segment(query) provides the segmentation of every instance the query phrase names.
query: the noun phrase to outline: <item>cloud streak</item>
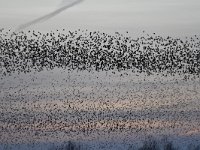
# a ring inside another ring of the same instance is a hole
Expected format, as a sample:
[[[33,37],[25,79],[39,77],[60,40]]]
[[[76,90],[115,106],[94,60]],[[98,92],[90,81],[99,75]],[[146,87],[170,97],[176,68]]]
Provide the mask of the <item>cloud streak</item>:
[[[66,3],[66,0],[63,0],[61,4],[62,6],[64,3],[64,6],[59,7],[59,8],[52,12],[36,19],[29,22],[21,25],[17,27],[19,28],[16,29],[16,31],[18,31],[22,30],[28,27],[38,23],[43,22],[57,15],[63,11],[80,3],[84,1],[82,0],[75,0],[70,3]]]

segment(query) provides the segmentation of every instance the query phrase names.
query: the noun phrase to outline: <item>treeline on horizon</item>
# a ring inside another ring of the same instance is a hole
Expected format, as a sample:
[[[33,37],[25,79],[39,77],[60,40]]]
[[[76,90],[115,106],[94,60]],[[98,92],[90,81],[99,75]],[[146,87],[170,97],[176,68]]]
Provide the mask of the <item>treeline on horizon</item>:
[[[168,37],[164,38],[155,34],[142,36],[135,39],[121,35],[117,32],[113,35],[109,35],[105,33],[84,31],[78,30],[77,31],[64,33],[64,28],[63,33],[55,32],[44,33],[33,31],[14,33],[0,31],[0,74],[7,75],[14,73],[27,73],[33,71],[41,71],[45,69],[50,70],[54,69],[56,67],[66,69],[88,70],[89,71],[92,69],[97,71],[106,70],[125,70],[130,69],[134,72],[142,73],[143,72],[147,73],[147,75],[160,73],[164,75],[183,74],[191,74],[200,75],[200,41],[198,35],[184,40],[177,38]]]
[[[152,138],[148,138],[150,139],[144,141],[141,146],[140,146],[137,148],[133,145],[128,146],[128,149],[126,148],[120,150],[184,150],[200,150],[200,144],[198,145],[197,143],[196,145],[194,144],[185,145],[182,147],[181,148],[179,144],[179,146],[175,144],[171,141],[170,142],[167,138],[163,140],[165,141],[159,142],[161,141],[156,141],[156,140]],[[82,146],[74,142],[69,141],[69,142],[66,143],[62,145],[57,147],[53,147],[48,150],[87,150],[87,146]],[[117,146],[116,149],[118,149]]]
[[[173,141],[168,140],[168,138],[167,138],[160,140],[156,140],[152,137],[147,139],[142,143],[141,142],[140,146],[135,146],[134,144],[130,144],[124,147],[127,147],[125,148],[119,148],[117,144],[116,146],[116,150],[120,149],[121,150],[200,150],[200,143],[195,143],[186,145],[186,144],[180,146],[180,144],[178,145],[176,141],[176,145]],[[60,143],[62,144],[50,146],[50,148],[47,148],[49,150],[88,150],[92,149],[91,146],[86,145],[88,144],[80,144],[76,142],[70,141],[62,143]],[[3,146],[7,149],[13,149],[8,145]],[[30,143],[29,146],[32,148],[30,149],[34,149]],[[33,145],[37,145],[36,143]],[[107,145],[103,146],[106,147],[106,146]],[[44,148],[46,149],[45,147]],[[113,147],[112,148],[113,150]]]

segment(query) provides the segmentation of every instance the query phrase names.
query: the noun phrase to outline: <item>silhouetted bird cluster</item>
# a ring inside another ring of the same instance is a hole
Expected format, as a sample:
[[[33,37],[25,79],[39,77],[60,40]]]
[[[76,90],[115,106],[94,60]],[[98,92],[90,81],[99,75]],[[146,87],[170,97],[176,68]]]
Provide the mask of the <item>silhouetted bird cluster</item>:
[[[14,33],[6,32],[0,29],[0,75],[2,75],[0,82],[0,142],[21,143],[31,142],[72,140],[77,141],[99,141],[112,140],[129,142],[148,134],[159,135],[169,135],[182,137],[187,136],[193,136],[199,143],[200,123],[200,82],[199,77],[192,75],[199,75],[200,71],[200,42],[197,36],[183,40],[170,37],[163,38],[154,34],[141,37],[135,40],[130,37],[126,37],[118,33],[114,35],[109,35],[105,33],[82,31],[67,32],[67,34],[57,32],[43,33],[33,31]],[[191,76],[193,80],[183,80],[179,77]],[[169,74],[181,74],[177,76],[166,76]],[[147,74],[154,74],[147,77]]]
[[[183,40],[170,37],[163,38],[154,34],[152,36],[148,35],[134,39],[121,35],[117,31],[115,35],[109,35],[105,33],[97,32],[82,31],[80,30],[64,34],[64,28],[62,33],[57,32],[43,33],[33,31],[14,33],[10,36],[11,32],[2,32],[5,30],[1,30],[0,39],[0,65],[1,73],[5,75],[15,72],[29,72],[33,70],[40,71],[45,69],[49,70],[58,67],[71,69],[86,70],[95,69],[96,71],[105,70],[114,70],[112,69],[122,70],[131,69],[138,72],[145,72],[149,74],[158,73],[168,74],[168,73],[172,74],[176,73],[181,74],[187,73],[192,74],[200,74],[200,39],[195,35],[194,37]]]

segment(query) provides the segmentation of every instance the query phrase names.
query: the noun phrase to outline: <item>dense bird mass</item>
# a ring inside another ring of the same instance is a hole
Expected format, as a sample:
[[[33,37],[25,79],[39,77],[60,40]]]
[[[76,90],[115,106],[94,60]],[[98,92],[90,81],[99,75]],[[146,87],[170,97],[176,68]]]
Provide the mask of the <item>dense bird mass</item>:
[[[0,36],[0,63],[1,73],[5,75],[15,72],[31,72],[32,70],[39,71],[46,69],[49,70],[58,67],[82,70],[88,70],[95,69],[96,71],[105,70],[114,70],[112,69],[123,70],[130,69],[137,72],[145,72],[148,74],[162,73],[166,75],[175,73],[182,74],[188,73],[189,74],[200,74],[200,41],[198,35],[191,38],[186,38],[185,40],[177,39],[170,37],[163,38],[154,34],[152,36],[148,35],[134,39],[122,35],[118,33],[114,35],[109,35],[105,33],[98,32],[80,31],[80,30],[63,34],[58,32],[42,33],[34,31],[16,33],[2,32],[5,30],[2,30]]]
[[[152,135],[158,138],[168,135],[175,143],[164,143],[164,147],[173,147],[173,144],[180,146],[180,150],[199,148],[200,138],[200,80],[199,76],[200,70],[200,41],[198,36],[184,39],[177,39],[170,37],[162,37],[155,34],[151,35],[144,33],[145,35],[136,39],[117,33],[113,35],[109,35],[105,33],[84,31],[79,30],[72,32],[60,31],[45,33],[31,31],[15,33],[11,33],[10,31],[0,30],[0,145],[0,149],[11,146],[11,149],[21,149],[20,144],[25,143],[36,143],[36,148],[31,149],[39,149],[37,146],[43,145],[41,150],[48,149],[48,143],[60,143],[68,141],[72,141],[65,145],[54,145],[52,149],[67,149],[73,148],[82,150],[82,146],[86,145],[86,149],[96,150],[101,149],[118,150],[135,149],[144,150],[159,147],[160,142],[153,141],[147,142],[142,145],[141,142],[146,136]],[[195,146],[188,145],[194,141]],[[182,149],[183,145],[187,148]]]

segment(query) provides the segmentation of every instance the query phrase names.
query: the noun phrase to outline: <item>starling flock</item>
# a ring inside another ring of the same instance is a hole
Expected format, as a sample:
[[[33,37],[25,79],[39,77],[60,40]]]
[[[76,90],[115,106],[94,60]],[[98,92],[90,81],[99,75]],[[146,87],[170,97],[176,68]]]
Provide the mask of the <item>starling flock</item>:
[[[28,31],[28,33],[21,32],[17,33],[3,32],[5,30],[1,30],[0,35],[0,59],[1,74],[8,75],[12,74],[14,72],[22,72],[27,73],[33,71],[51,70],[56,67],[66,69],[89,70],[93,69],[97,71],[106,70],[112,70],[117,69],[118,71],[125,70],[132,70],[138,72],[145,72],[148,74],[156,74],[158,73],[166,75],[170,74],[194,74],[199,75],[200,71],[200,43],[199,36],[195,35],[194,37],[183,40],[170,37],[163,38],[154,34],[152,36],[148,35],[133,40],[131,37],[126,37],[116,32],[116,35],[109,35],[105,33],[82,31],[80,29],[77,31],[67,33],[51,32],[46,34],[34,31]]]
[[[0,35],[0,143],[21,143],[50,142],[62,142],[67,141],[90,142],[103,141],[120,142],[124,144],[129,144],[148,135],[158,136],[169,135],[173,137],[189,137],[200,142],[200,56],[200,41],[198,36],[182,39],[175,39],[171,37],[162,37],[155,34],[151,35],[146,35],[136,39],[124,36],[117,32],[113,35],[109,35],[105,33],[84,31],[79,30],[67,32],[63,29],[61,34],[59,31],[46,33],[31,31],[15,33],[1,29]]]

